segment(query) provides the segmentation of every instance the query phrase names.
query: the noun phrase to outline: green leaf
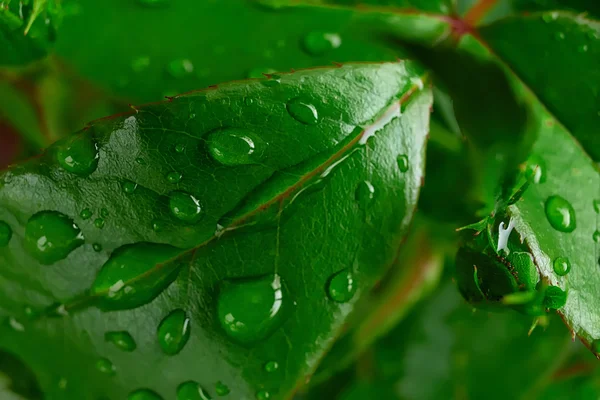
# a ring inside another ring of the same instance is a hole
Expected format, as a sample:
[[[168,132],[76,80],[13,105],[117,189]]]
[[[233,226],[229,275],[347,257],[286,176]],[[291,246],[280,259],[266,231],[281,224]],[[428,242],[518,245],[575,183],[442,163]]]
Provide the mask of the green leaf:
[[[29,98],[21,91],[15,88],[11,83],[4,81],[0,81],[0,119],[8,122],[24,138],[39,151],[48,144],[43,132],[41,131],[38,116],[34,107]]]
[[[47,398],[97,399],[156,393],[172,399],[180,385],[194,380],[211,396],[228,392],[232,398],[264,397],[287,398],[315,368],[356,303],[392,263],[413,214],[423,172],[424,152],[432,95],[424,86],[425,73],[410,61],[389,64],[363,64],[308,70],[244,82],[235,82],[134,109],[131,113],[97,121],[77,134],[53,145],[44,155],[10,169],[0,177],[0,218],[4,227],[0,251],[0,309],[13,323],[0,327],[0,337],[7,350],[21,358],[35,373]],[[342,298],[332,294],[332,288],[341,293],[340,276],[352,287]]]

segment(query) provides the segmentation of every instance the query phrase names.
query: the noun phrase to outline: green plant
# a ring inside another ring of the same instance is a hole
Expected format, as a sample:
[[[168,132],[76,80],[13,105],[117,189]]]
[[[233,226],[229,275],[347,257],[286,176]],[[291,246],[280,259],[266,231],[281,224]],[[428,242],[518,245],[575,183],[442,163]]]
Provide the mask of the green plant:
[[[600,377],[594,356],[600,355],[600,172],[600,22],[596,1],[530,0],[201,0],[6,0],[0,3],[0,163],[14,163],[0,173],[0,391],[6,399],[313,399],[594,399],[600,394]]]

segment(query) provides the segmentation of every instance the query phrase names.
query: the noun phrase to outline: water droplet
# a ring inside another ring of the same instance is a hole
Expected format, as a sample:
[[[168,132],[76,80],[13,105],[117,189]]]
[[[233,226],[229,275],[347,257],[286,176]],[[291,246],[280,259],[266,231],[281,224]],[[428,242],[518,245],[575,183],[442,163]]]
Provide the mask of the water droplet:
[[[109,375],[115,375],[116,371],[115,367],[111,361],[105,358],[100,358],[96,363],[96,368],[102,373]]]
[[[97,145],[89,134],[85,133],[71,137],[58,145],[56,153],[57,160],[60,166],[67,171],[82,176],[86,176],[94,172],[97,167],[99,155]]]
[[[167,69],[170,75],[175,78],[181,78],[194,72],[194,67],[192,62],[188,59],[178,59],[172,61],[168,64]]]
[[[179,220],[190,223],[197,222],[201,216],[201,206],[199,200],[192,195],[188,193],[180,191],[175,191],[170,193],[169,198],[169,206],[172,214]]]
[[[318,123],[319,118],[317,110],[315,106],[309,102],[304,100],[300,98],[296,98],[289,101],[286,106],[288,112],[293,118],[302,123],[308,125],[314,125]]]
[[[4,221],[0,221],[0,247],[2,247],[7,246],[10,241],[12,237],[12,230],[10,226],[5,222]]]
[[[242,129],[234,128],[227,128],[210,133],[208,139],[208,149],[212,157],[221,164],[229,166],[245,165],[258,163],[261,159],[265,149],[264,142],[252,133]]]
[[[315,31],[308,34],[304,39],[304,49],[310,54],[316,56],[322,55],[331,50],[339,48],[342,42],[341,37],[336,33],[331,33]]]
[[[279,366],[278,362],[274,361],[270,361],[266,363],[264,367],[265,371],[271,373],[276,371],[277,369],[278,371]]]
[[[96,218],[94,221],[94,226],[99,229],[103,229],[103,228],[105,225],[105,220],[102,218]]]
[[[341,303],[347,302],[353,298],[357,288],[351,271],[344,269],[332,275],[329,280],[327,290],[329,297],[334,301]]]
[[[246,344],[256,342],[264,339],[274,332],[285,320],[288,300],[282,286],[282,281],[279,275],[269,275],[264,277],[240,280],[225,281],[222,286],[218,297],[217,306],[218,319],[228,336],[237,341]]]
[[[85,220],[90,219],[93,214],[93,212],[88,208],[84,208],[80,213],[80,217]]]
[[[101,217],[105,218],[109,216],[109,212],[106,208],[102,208],[100,211],[100,213]]]
[[[230,393],[230,390],[228,386],[220,381],[218,381],[215,385],[215,391],[218,396],[225,396]]]
[[[173,171],[167,174],[167,178],[168,182],[174,184],[180,182],[182,178],[182,174],[178,172]]]
[[[192,381],[188,381],[183,383],[178,386],[177,391],[177,400],[210,400],[211,398],[207,392],[196,382]]]
[[[553,309],[557,309],[561,308],[566,304],[567,294],[560,287],[554,286],[550,286],[546,288],[544,295],[543,304],[545,308]]]
[[[281,82],[281,78],[279,75],[273,74],[272,75],[268,75],[267,79],[261,80],[260,83],[264,86],[269,87],[273,87],[278,86]]]
[[[139,389],[134,391],[129,394],[127,400],[163,400],[163,398],[155,392],[149,389]]]
[[[600,199],[597,199],[593,201],[593,205],[595,212],[600,214]]]
[[[141,5],[149,7],[165,6],[167,5],[169,0],[137,0],[137,2]]]
[[[564,32],[556,32],[555,34],[555,38],[558,40],[562,40],[566,37],[565,36]]]
[[[544,160],[540,157],[536,155],[532,155],[529,159],[527,163],[526,171],[526,175],[529,180],[536,184],[540,183],[544,183],[546,180],[546,165]]]
[[[161,221],[155,220],[153,221],[152,222],[152,228],[155,232],[159,232],[163,230],[164,229],[164,225]]]
[[[562,276],[566,275],[570,272],[571,266],[570,260],[566,257],[557,257],[553,262],[553,269],[556,274],[560,276]]]
[[[258,67],[251,69],[248,73],[247,78],[264,78],[266,73],[266,75],[275,73],[277,71],[271,68],[265,67]]]
[[[259,400],[267,400],[271,398],[270,394],[268,391],[264,390],[261,390],[256,393],[256,399]]]
[[[141,157],[137,157],[135,160],[136,163],[140,165],[146,165],[146,160]]]
[[[181,143],[177,143],[175,147],[175,151],[178,153],[183,153],[185,150],[185,145]]]
[[[160,322],[157,332],[159,345],[166,354],[170,355],[174,355],[180,352],[188,341],[190,334],[190,320],[182,309],[178,309],[173,311]]]
[[[106,332],[104,336],[105,341],[112,343],[117,347],[122,350],[127,352],[131,352],[135,350],[137,346],[132,336],[128,332],[124,331],[113,331],[109,332]]]
[[[572,232],[576,227],[576,221],[575,212],[571,204],[561,196],[555,195],[548,198],[545,203],[545,212],[548,220],[552,227],[557,230],[563,232]]]
[[[373,200],[375,190],[372,184],[368,181],[362,181],[358,186],[355,192],[355,198],[358,204],[360,209],[366,210],[370,204]]]
[[[163,244],[141,242],[123,246],[114,251],[109,259],[101,268],[90,290],[90,294],[97,297],[97,306],[104,310],[118,310],[135,308],[147,303],[154,299],[175,279],[177,271],[181,264],[173,259],[181,252],[177,248]],[[145,279],[140,279],[141,275]]]
[[[549,12],[551,13],[547,13],[543,14],[542,18],[544,22],[548,23],[557,19],[558,17],[558,13],[556,12]]]
[[[53,211],[43,211],[34,215],[28,220],[25,230],[25,247],[30,253],[34,257],[43,264],[51,264],[65,258],[75,249],[84,243],[84,238],[78,226],[68,217],[61,213]]]
[[[132,70],[137,73],[141,72],[145,70],[149,67],[150,63],[150,58],[147,56],[142,56],[137,58],[132,61],[131,66]]]
[[[102,251],[102,245],[98,243],[94,243],[92,246],[94,251],[98,252]]]
[[[593,234],[593,238],[594,242],[599,243],[600,243],[600,231],[598,230],[596,230]]]
[[[122,188],[125,193],[130,194],[134,193],[137,188],[138,184],[128,180],[124,182],[123,183]]]
[[[585,45],[581,45],[578,47],[578,51],[582,53],[583,53],[587,52],[588,48],[588,45],[584,44]]]
[[[407,172],[409,168],[409,161],[407,156],[405,155],[399,155],[397,158],[397,162],[399,170],[404,173],[405,172]]]

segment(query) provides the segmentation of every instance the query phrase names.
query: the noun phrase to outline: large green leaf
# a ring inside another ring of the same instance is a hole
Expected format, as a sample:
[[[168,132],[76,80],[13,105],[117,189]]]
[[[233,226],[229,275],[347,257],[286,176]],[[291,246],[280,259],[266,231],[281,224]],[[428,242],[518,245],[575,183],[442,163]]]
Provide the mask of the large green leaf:
[[[10,169],[1,175],[0,204],[2,243],[0,250],[0,308],[8,319],[0,331],[0,341],[5,350],[19,357],[35,372],[46,398],[122,398],[144,387],[172,399],[180,383],[196,381],[212,396],[229,390],[231,398],[285,398],[310,374],[336,335],[356,301],[391,264],[414,211],[422,175],[431,93],[425,88],[423,71],[410,62],[387,64],[363,64],[309,70],[257,80],[227,84],[139,108],[128,114],[97,121],[81,132],[55,144],[44,155]]]

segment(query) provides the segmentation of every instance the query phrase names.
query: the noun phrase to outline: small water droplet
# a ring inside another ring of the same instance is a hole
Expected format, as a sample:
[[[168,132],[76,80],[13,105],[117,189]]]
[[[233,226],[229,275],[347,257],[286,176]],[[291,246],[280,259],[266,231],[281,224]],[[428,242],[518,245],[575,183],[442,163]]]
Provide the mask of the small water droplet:
[[[96,218],[94,221],[94,226],[99,229],[103,229],[103,228],[105,225],[105,220],[102,218]]]
[[[80,213],[80,217],[85,220],[90,219],[93,214],[93,212],[88,208],[84,208]]]
[[[188,341],[190,334],[190,321],[185,312],[181,309],[176,309],[164,318],[159,324],[157,332],[158,340],[160,346],[165,354],[174,355],[180,352]]]
[[[102,245],[98,243],[94,243],[92,246],[94,251],[97,252],[103,251],[102,250]]]
[[[553,269],[556,274],[560,276],[562,276],[566,275],[570,272],[571,266],[570,260],[566,257],[557,257],[553,262]]]
[[[265,67],[257,67],[250,70],[249,71],[247,77],[250,78],[264,78],[266,73],[267,75],[277,72],[276,70],[271,68]]]
[[[594,242],[599,243],[600,243],[600,231],[598,230],[596,230],[593,234],[593,238]]]
[[[273,87],[278,86],[281,82],[281,78],[280,76],[275,74],[270,74],[272,75],[268,75],[267,79],[261,80],[260,83],[264,86],[269,87]]]
[[[164,229],[164,225],[161,221],[155,220],[153,221],[152,222],[152,228],[155,232],[159,232],[163,230]]]
[[[259,400],[267,400],[271,398],[270,394],[268,391],[264,390],[261,390],[256,393],[256,399]]]
[[[286,106],[288,112],[293,118],[302,123],[308,125],[314,125],[318,123],[319,119],[318,113],[316,107],[309,102],[300,98],[296,98],[289,101]]]
[[[169,198],[169,206],[173,216],[182,221],[190,223],[197,222],[202,215],[202,209],[199,200],[192,195],[188,193],[180,191],[175,191],[170,193]]]
[[[355,192],[355,199],[358,204],[360,209],[366,210],[373,200],[374,196],[375,190],[372,184],[368,181],[362,181],[358,186]]]
[[[175,151],[178,153],[183,153],[185,150],[185,145],[181,143],[177,143],[175,147]]]
[[[143,56],[136,58],[132,61],[131,66],[132,70],[137,73],[141,72],[145,70],[149,67],[150,63],[150,57],[146,56]]]
[[[226,128],[211,133],[208,138],[208,151],[215,160],[223,165],[232,166],[254,164],[258,163],[262,158],[265,148],[265,144],[262,140],[252,133],[243,129],[233,128]]]
[[[177,391],[177,400],[211,400],[211,398],[207,392],[195,381],[190,381],[182,383],[178,386]]]
[[[138,4],[149,7],[158,7],[165,6],[168,4],[169,0],[137,0]]]
[[[0,221],[0,247],[2,247],[7,246],[10,241],[12,237],[12,230],[10,226],[5,222],[4,221]]]
[[[328,296],[334,301],[341,303],[347,302],[353,298],[357,288],[351,271],[345,269],[332,275],[329,280],[327,287]]]
[[[82,176],[86,176],[94,172],[98,164],[99,155],[97,145],[90,135],[85,133],[79,135],[73,136],[67,139],[63,142],[57,145],[56,157],[60,166],[67,171]]]
[[[560,287],[556,286],[550,286],[545,289],[543,303],[544,307],[550,309],[559,309],[563,307],[566,303],[567,295]]]
[[[100,270],[90,290],[90,294],[97,298],[97,306],[103,310],[119,310],[135,308],[148,303],[161,293],[176,277],[176,272],[182,264],[173,259],[181,252],[177,248],[163,244],[142,242],[134,244],[125,245],[115,250]],[[138,279],[143,275],[145,279]]]
[[[112,343],[117,347],[122,350],[127,352],[131,352],[135,350],[137,346],[132,336],[126,331],[112,331],[110,332],[106,332],[104,336],[105,341]]]
[[[128,180],[124,182],[123,183],[122,188],[125,193],[130,194],[134,193],[137,188],[138,184]]]
[[[178,172],[174,171],[171,172],[167,174],[167,178],[168,182],[174,184],[180,182],[182,178],[182,174]]]
[[[409,161],[407,156],[403,154],[397,157],[397,162],[399,170],[404,173],[405,172],[407,172],[409,168]]]
[[[136,163],[140,165],[146,165],[146,160],[141,157],[137,157],[135,160]]]
[[[53,211],[43,211],[34,215],[28,220],[25,230],[25,247],[29,252],[33,256],[43,264],[51,264],[67,257],[71,252],[84,243],[84,238],[78,226],[68,217],[61,213]]]
[[[264,367],[265,371],[270,373],[274,372],[278,370],[279,366],[278,362],[274,361],[270,361],[266,363]]]
[[[101,208],[100,213],[101,217],[105,218],[109,216],[109,211],[105,208]]]
[[[578,47],[578,51],[582,53],[583,53],[587,52],[588,48],[588,45],[584,44],[585,45],[581,45]]]
[[[230,393],[230,390],[228,386],[220,381],[218,381],[215,385],[215,391],[218,396],[225,396]]]
[[[132,392],[128,395],[127,400],[163,400],[163,398],[158,394],[152,390],[148,389],[139,389]]]
[[[527,163],[526,171],[526,175],[529,180],[536,184],[540,183],[544,183],[546,180],[546,165],[544,160],[540,157],[536,155],[532,155],[529,159]]]
[[[339,34],[335,33],[331,33],[315,31],[308,34],[304,39],[304,49],[310,54],[316,56],[322,55],[329,51],[339,48],[342,44],[342,40]]]
[[[600,199],[597,199],[593,201],[593,205],[595,212],[600,214]]]
[[[193,73],[194,69],[192,62],[188,59],[178,59],[172,61],[168,64],[167,69],[170,75],[175,78],[182,78],[188,75]]]
[[[105,358],[100,358],[96,363],[96,367],[101,373],[106,374],[111,376],[115,375],[116,371],[115,367],[111,361]]]
[[[545,212],[548,220],[552,227],[561,232],[572,232],[576,227],[576,221],[575,212],[571,204],[563,197],[556,195],[548,197],[545,203]]]
[[[232,339],[245,344],[252,343],[265,339],[277,329],[284,322],[288,306],[287,293],[284,294],[281,277],[277,275],[268,275],[263,277],[239,280],[225,281],[221,287],[217,303],[217,310],[218,318],[224,330]]]
[[[555,34],[555,38],[558,40],[562,40],[566,37],[565,36],[564,32],[556,32]]]

